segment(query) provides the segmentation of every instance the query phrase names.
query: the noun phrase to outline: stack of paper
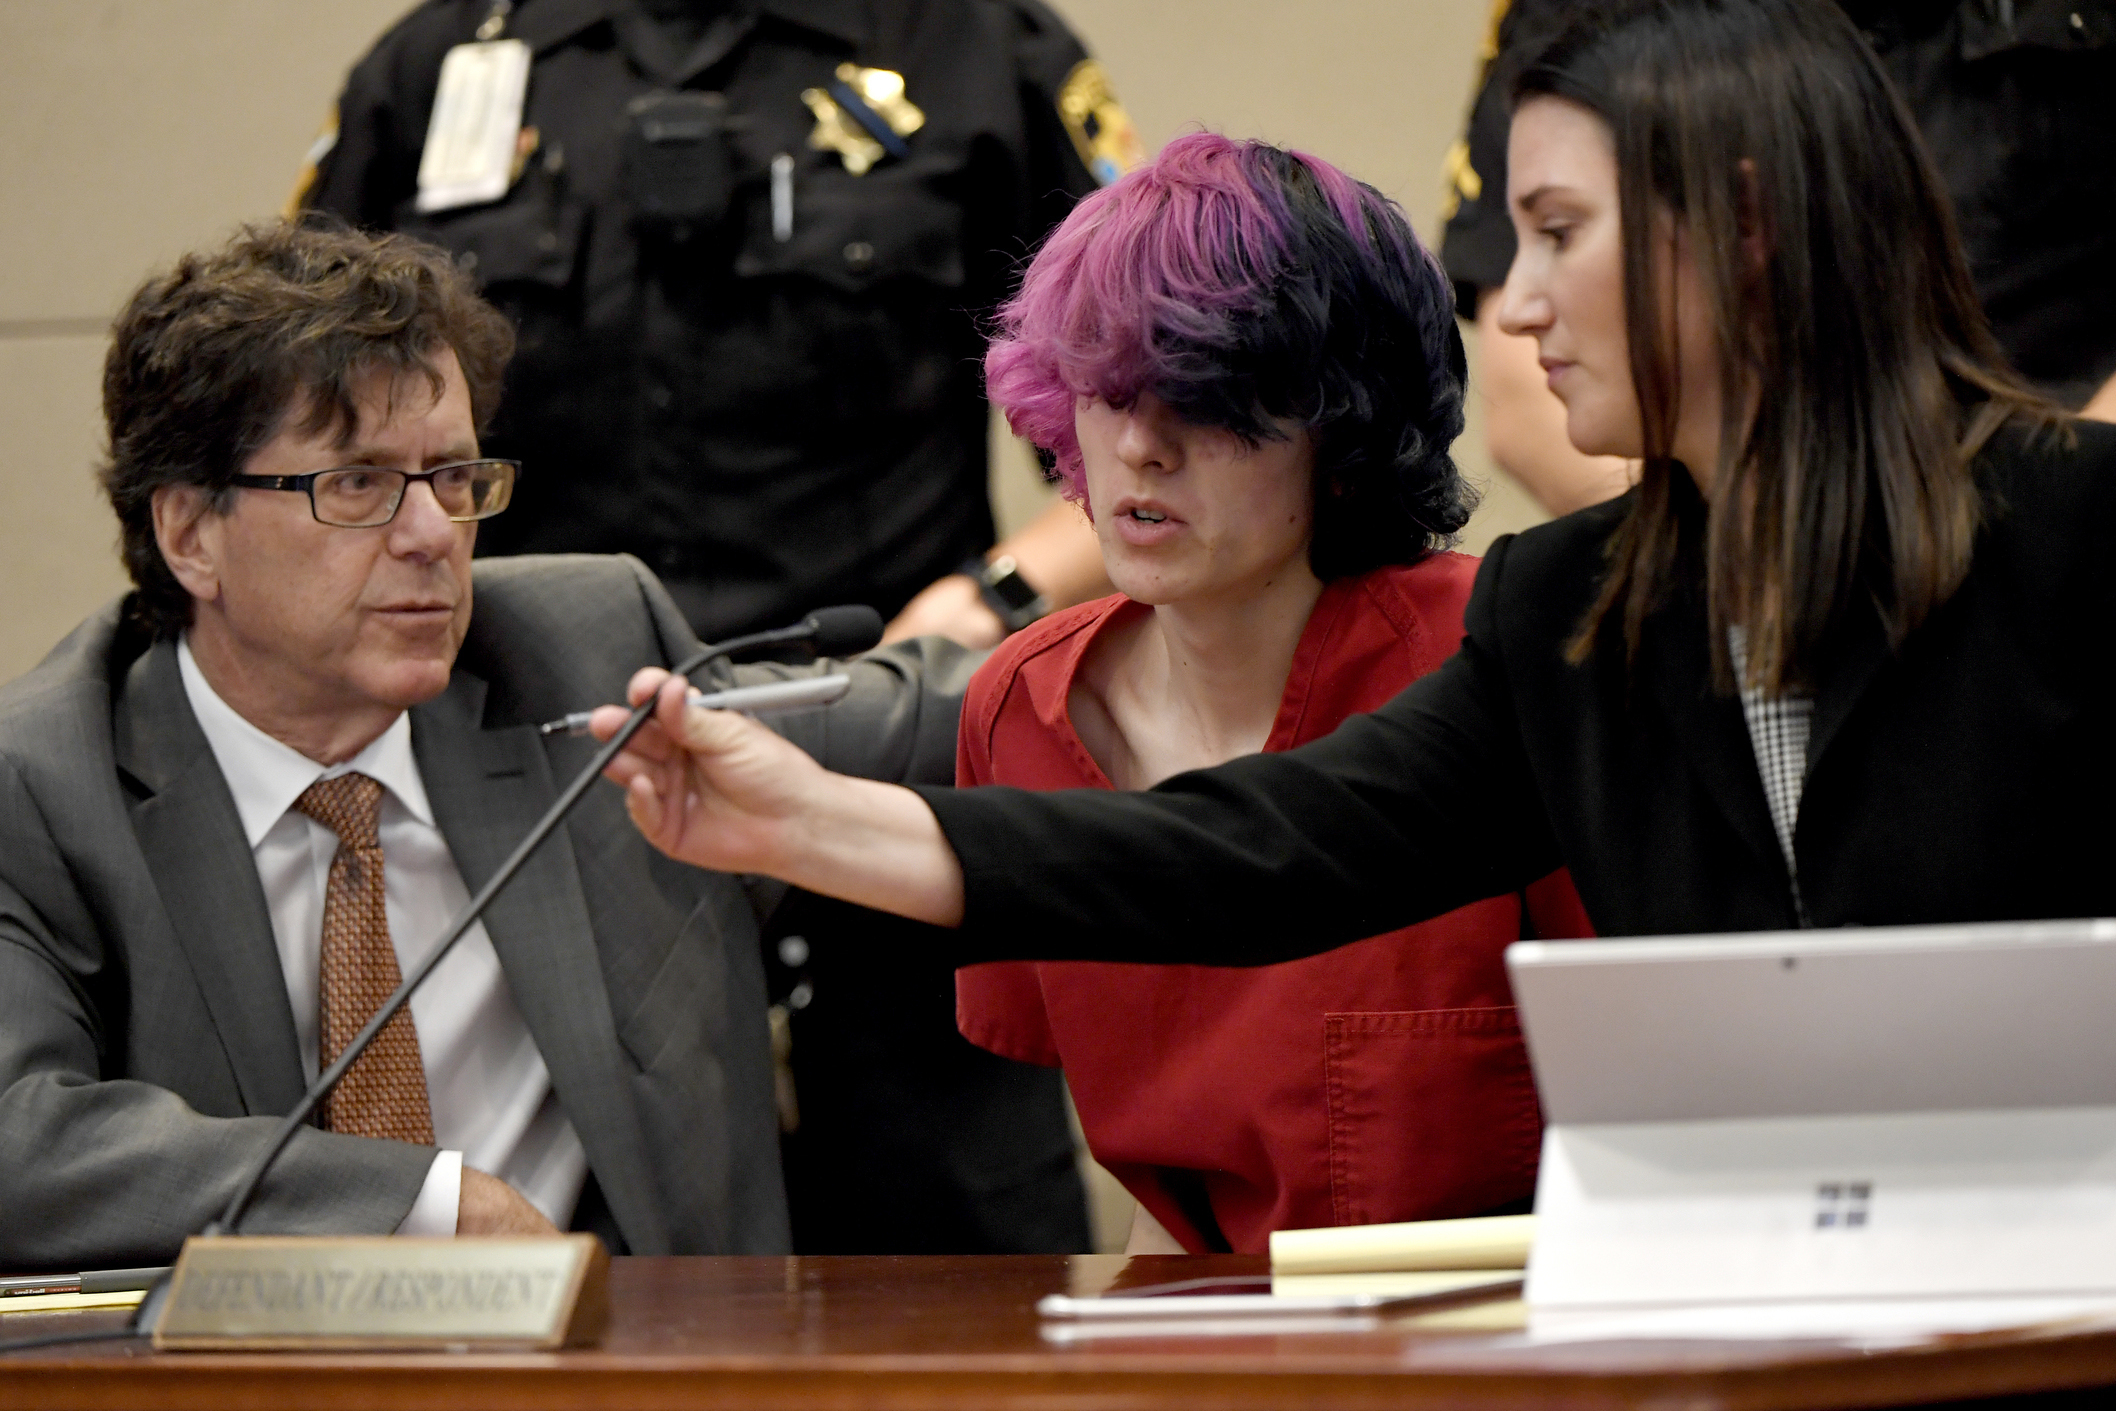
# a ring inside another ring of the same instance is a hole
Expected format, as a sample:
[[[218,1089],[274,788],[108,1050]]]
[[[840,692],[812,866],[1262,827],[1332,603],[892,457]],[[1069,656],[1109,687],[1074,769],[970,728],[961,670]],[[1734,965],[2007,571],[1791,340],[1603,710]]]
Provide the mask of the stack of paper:
[[[89,1309],[134,1307],[142,1301],[145,1291],[137,1289],[94,1293],[64,1292],[0,1297],[0,1315],[37,1312],[43,1313]]]
[[[1273,1295],[1283,1296],[1409,1296],[1438,1294],[1519,1278],[1534,1238],[1535,1216],[1523,1215],[1273,1232],[1270,1241]]]

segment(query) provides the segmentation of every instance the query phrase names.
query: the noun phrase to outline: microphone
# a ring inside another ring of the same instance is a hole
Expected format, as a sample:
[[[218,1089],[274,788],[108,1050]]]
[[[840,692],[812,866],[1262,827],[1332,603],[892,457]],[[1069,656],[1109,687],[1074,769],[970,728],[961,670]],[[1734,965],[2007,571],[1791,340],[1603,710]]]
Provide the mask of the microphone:
[[[852,655],[872,649],[880,642],[884,629],[883,618],[874,607],[863,604],[848,604],[819,609],[809,614],[799,626],[799,636],[789,635],[778,640],[790,641],[805,638],[812,643],[815,654],[820,657],[834,657]],[[742,639],[738,638],[729,650],[742,650]],[[792,633],[795,629],[778,629],[783,633]]]
[[[601,748],[495,872],[449,923],[438,943],[379,1008],[332,1063],[319,1074],[280,1125],[218,1216],[198,1232],[207,1237],[233,1235],[272,1166],[323,1097],[327,1095],[543,842],[647,720],[656,702],[652,698],[635,708],[623,727]],[[848,655],[874,647],[882,634],[882,619],[875,609],[860,604],[819,609],[792,626],[753,633],[706,646],[677,665],[672,674],[686,678],[713,660],[756,647],[795,642],[813,642],[818,655]],[[795,704],[823,704],[814,688],[827,681],[835,693],[826,698],[835,701],[849,688],[849,677],[833,677],[722,691],[707,697],[693,691],[692,700],[733,709],[775,708],[769,699],[748,706],[735,699],[753,693],[806,687],[811,698]],[[140,1304],[131,1326],[138,1331],[152,1331],[171,1283],[166,1275]],[[560,721],[539,728],[547,736],[568,723]]]
[[[750,633],[705,648],[674,673],[685,676],[712,659],[766,646],[797,642],[810,643],[816,656],[846,656],[869,650],[879,643],[884,629],[882,617],[873,606],[850,604],[817,609],[792,626]]]

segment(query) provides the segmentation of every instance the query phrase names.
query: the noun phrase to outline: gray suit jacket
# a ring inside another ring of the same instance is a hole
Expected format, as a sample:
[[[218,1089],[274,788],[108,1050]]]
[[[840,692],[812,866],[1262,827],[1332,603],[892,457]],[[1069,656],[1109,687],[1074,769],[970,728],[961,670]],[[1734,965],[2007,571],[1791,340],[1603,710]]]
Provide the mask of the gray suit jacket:
[[[225,1202],[244,1167],[303,1089],[302,1067],[266,905],[231,796],[183,693],[172,643],[149,644],[121,625],[115,605],[73,632],[35,671],[0,689],[0,1268],[62,1269],[162,1262]],[[781,1252],[787,1245],[757,926],[781,890],[682,866],[649,849],[626,818],[618,790],[599,784],[492,905],[484,924],[619,1233],[633,1253]],[[592,752],[593,741],[537,737],[534,723],[620,697],[631,672],[693,651],[695,639],[656,581],[632,559],[571,557],[478,560],[472,625],[448,690],[412,713],[414,747],[434,811],[468,887],[477,889]],[[783,732],[835,769],[898,780],[952,779],[956,713],[974,658],[932,641],[879,651],[851,665],[855,691],[831,710],[784,718]],[[244,1223],[246,1232],[387,1233],[411,1207],[432,1151],[310,1129],[297,1134]],[[721,673],[753,680],[820,670],[753,665]]]

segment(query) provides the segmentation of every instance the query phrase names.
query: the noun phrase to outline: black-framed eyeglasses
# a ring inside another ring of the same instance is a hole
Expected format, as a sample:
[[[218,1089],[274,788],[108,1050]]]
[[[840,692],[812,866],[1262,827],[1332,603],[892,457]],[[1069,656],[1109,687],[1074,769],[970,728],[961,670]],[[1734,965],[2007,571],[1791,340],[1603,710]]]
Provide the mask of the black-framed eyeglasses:
[[[307,493],[315,520],[336,527],[362,528],[384,526],[393,520],[412,481],[425,481],[451,521],[464,522],[492,517],[507,507],[521,462],[513,460],[483,459],[446,464],[417,474],[383,467],[350,466],[291,476],[237,475],[232,482],[237,487]]]

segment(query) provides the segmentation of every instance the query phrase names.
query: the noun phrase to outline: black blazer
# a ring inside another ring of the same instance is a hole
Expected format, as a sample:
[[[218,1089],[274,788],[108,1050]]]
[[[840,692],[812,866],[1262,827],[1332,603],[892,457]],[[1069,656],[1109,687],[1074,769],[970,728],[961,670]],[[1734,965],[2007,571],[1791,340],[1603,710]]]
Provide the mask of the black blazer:
[[[1598,933],[1616,935],[1743,931],[1797,926],[1791,889],[1738,699],[1714,691],[1702,591],[1680,595],[1649,620],[1635,669],[1627,673],[1620,646],[1576,667],[1561,652],[1597,588],[1606,540],[1629,497],[1495,543],[1477,578],[1460,653],[1377,711],[1306,747],[1177,777],[1144,794],[923,790],[967,872],[967,922],[957,942],[960,962],[1014,956],[1255,964],[1305,955],[1519,887],[1562,863],[1569,866]],[[1806,911],[1818,927],[2116,914],[2116,735],[2111,723],[2112,598],[2116,598],[2116,428],[2084,423],[2074,446],[2007,433],[1978,463],[1987,516],[1965,584],[1895,652],[1871,612],[1854,613],[1823,652],[1795,850]]]

